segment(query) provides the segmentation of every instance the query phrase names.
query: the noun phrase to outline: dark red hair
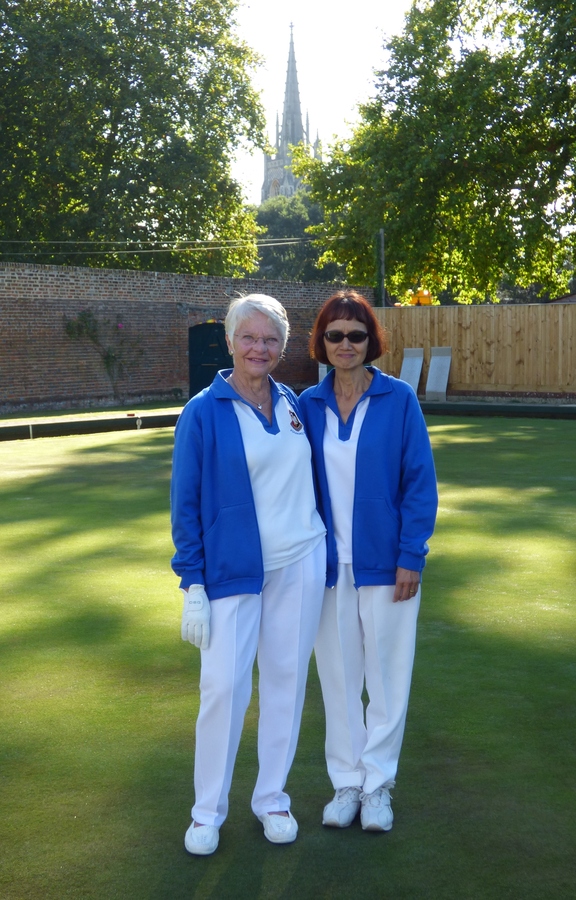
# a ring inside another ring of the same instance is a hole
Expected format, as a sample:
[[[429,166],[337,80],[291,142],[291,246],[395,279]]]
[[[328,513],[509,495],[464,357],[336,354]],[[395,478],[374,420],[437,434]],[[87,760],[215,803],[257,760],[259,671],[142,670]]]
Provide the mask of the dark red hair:
[[[355,319],[365,325],[368,333],[368,345],[365,362],[370,362],[378,358],[388,351],[387,333],[378,321],[372,307],[364,297],[357,292],[344,290],[338,292],[325,301],[319,312],[313,327],[309,344],[310,355],[320,363],[329,364],[325,349],[324,335],[332,322],[340,319],[349,320]]]

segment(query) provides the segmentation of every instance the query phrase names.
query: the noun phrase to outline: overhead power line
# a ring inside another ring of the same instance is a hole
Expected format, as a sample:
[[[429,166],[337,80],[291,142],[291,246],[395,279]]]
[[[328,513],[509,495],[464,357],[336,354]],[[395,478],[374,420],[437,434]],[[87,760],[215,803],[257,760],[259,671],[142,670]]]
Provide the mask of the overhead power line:
[[[17,240],[0,240],[0,258],[3,253],[12,256],[48,256],[61,255],[67,252],[77,256],[122,255],[169,253],[191,253],[221,251],[240,249],[249,245],[248,241],[222,241],[217,244],[206,241],[158,241],[77,241]],[[270,238],[255,241],[256,245],[260,249],[288,246],[311,244],[314,238],[286,238],[278,239]],[[20,250],[10,250],[7,245],[15,245],[29,248]],[[88,247],[92,249],[73,250],[72,247]],[[329,240],[342,240],[339,236]],[[46,249],[50,247],[54,248],[61,247],[66,249]]]
[[[91,246],[100,247],[108,245],[112,248],[133,245],[163,249],[169,248],[182,249],[221,249],[228,246],[237,247],[248,245],[252,242],[244,240],[221,240],[217,242],[206,240],[145,241],[140,240],[106,241],[42,240],[34,240],[0,239],[0,245],[12,244],[34,246],[38,245],[61,246]],[[286,243],[304,243],[311,242],[315,238],[265,238],[254,241],[259,246],[274,245],[279,241]]]

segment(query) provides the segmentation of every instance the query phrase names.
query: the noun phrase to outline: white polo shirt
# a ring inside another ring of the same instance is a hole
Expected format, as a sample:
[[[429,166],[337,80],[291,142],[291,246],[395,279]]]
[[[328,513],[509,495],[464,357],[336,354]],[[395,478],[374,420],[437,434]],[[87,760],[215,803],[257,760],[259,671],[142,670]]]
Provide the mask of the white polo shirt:
[[[278,569],[304,558],[324,539],[325,529],[316,507],[311,464],[311,449],[302,425],[286,397],[280,395],[273,411],[278,430],[268,427],[267,421],[250,406],[239,400],[233,402],[241,430],[255,504],[265,571]]]
[[[326,422],[323,445],[326,471],[333,519],[334,530],[339,563],[352,563],[352,523],[355,483],[356,459],[358,440],[370,399],[366,397],[357,404],[354,411],[354,417],[351,428],[340,428],[340,419],[333,411],[326,405]],[[342,432],[346,435],[345,439],[341,437]]]

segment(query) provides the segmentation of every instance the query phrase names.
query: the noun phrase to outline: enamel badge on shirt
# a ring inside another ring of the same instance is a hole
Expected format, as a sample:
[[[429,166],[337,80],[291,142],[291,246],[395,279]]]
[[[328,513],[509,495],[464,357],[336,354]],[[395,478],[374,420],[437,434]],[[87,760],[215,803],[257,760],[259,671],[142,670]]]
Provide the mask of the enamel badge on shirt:
[[[295,432],[301,432],[303,428],[302,424],[298,418],[297,414],[289,407],[290,424],[292,428],[293,428]]]

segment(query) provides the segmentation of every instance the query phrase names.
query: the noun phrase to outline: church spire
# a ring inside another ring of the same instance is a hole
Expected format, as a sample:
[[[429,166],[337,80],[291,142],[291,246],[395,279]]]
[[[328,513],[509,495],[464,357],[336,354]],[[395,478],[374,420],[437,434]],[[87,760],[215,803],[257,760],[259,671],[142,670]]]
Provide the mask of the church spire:
[[[281,152],[288,154],[288,145],[301,143],[304,139],[304,132],[302,124],[302,119],[293,35],[293,25],[290,24],[290,41],[282,122],[281,141]]]
[[[290,197],[302,187],[301,182],[292,172],[291,167],[292,162],[290,146],[302,143],[309,145],[309,125],[308,114],[306,118],[306,131],[303,127],[293,35],[293,25],[290,24],[290,40],[284,101],[281,127],[276,116],[276,143],[274,156],[264,155],[264,179],[261,196],[263,202],[272,197],[280,195]]]

